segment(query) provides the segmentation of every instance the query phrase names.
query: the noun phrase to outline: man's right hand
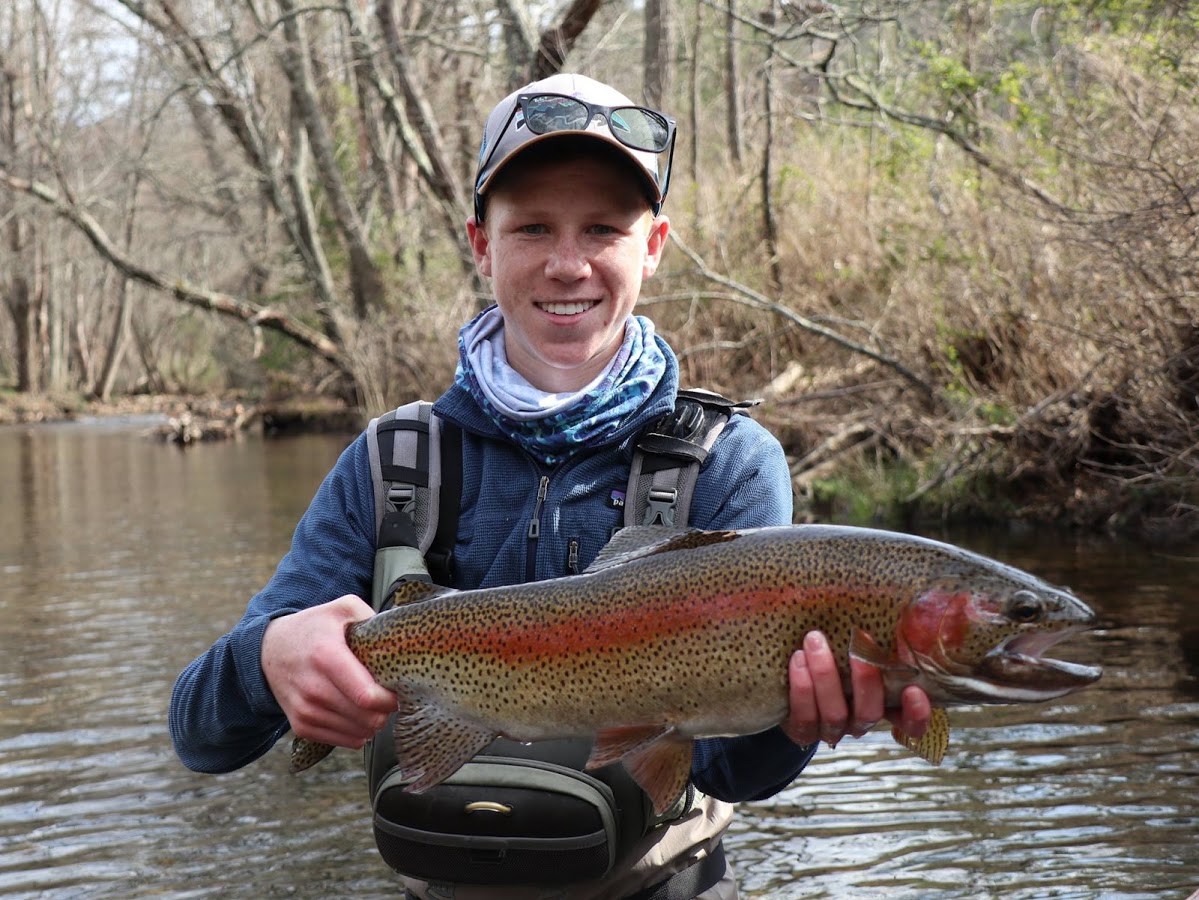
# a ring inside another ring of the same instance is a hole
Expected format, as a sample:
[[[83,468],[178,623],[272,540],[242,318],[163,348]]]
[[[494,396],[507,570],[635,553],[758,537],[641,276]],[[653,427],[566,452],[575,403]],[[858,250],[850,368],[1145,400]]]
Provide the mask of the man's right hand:
[[[274,619],[263,634],[261,661],[266,680],[296,735],[317,742],[358,749],[377,733],[397,706],[396,694],[379,685],[346,645],[345,625],[371,617],[374,613],[368,603],[354,595],[345,595],[331,602]]]

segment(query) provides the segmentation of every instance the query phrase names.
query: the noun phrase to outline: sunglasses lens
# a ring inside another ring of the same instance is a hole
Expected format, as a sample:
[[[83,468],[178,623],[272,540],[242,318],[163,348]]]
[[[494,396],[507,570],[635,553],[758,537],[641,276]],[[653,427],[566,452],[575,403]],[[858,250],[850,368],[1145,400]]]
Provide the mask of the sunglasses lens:
[[[638,107],[624,107],[611,110],[608,118],[610,129],[617,138],[627,145],[635,149],[652,152],[661,152],[667,148],[669,141],[669,126],[664,118],[650,110]]]
[[[534,134],[545,134],[553,131],[566,130],[583,130],[589,121],[589,112],[587,106],[571,98],[556,95],[530,97],[522,102],[525,124]]]
[[[601,107],[595,111],[605,115],[610,132],[621,142],[634,149],[650,152],[662,152],[669,146],[670,130],[667,120],[656,112],[641,107],[627,106],[607,110]],[[539,135],[562,130],[586,130],[592,116],[592,108],[573,98],[560,95],[538,95],[521,99],[525,125],[534,133]]]

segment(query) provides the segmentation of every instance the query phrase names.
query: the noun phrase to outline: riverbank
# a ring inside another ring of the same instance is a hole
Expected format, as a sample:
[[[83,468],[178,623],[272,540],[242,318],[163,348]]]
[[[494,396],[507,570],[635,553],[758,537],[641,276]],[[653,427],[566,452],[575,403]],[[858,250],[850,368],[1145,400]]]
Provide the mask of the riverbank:
[[[1199,509],[1188,501],[1189,488],[1179,484],[1137,485],[1061,461],[1054,477],[1047,477],[1044,466],[1018,465],[1005,442],[996,440],[981,464],[962,467],[960,457],[942,458],[945,448],[927,447],[923,453],[883,454],[868,442],[836,454],[818,469],[795,475],[797,519],[919,529],[956,525],[1053,526],[1084,533],[1120,535],[1163,545],[1190,542],[1199,537]],[[185,445],[253,433],[274,436],[308,433],[354,434],[366,424],[362,413],[328,398],[300,397],[263,402],[237,396],[134,395],[101,402],[78,395],[28,395],[0,390],[0,426],[114,418],[150,419],[149,435],[167,443]],[[793,457],[803,456],[785,429],[770,421]]]
[[[76,394],[27,394],[0,390],[0,425],[64,422],[89,418],[160,417],[162,421],[153,429],[162,439],[178,443],[227,438],[243,432],[259,431],[273,435],[319,432],[354,433],[364,425],[361,413],[333,400],[321,398],[291,398],[283,400],[257,401],[233,395],[212,397],[152,394],[121,396],[104,402]]]

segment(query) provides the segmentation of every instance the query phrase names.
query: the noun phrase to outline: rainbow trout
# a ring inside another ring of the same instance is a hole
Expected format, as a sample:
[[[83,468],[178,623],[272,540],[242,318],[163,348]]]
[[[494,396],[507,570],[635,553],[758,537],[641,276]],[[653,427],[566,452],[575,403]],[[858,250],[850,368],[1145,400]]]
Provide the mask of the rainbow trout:
[[[788,713],[788,660],[809,630],[826,634],[848,687],[850,657],[856,657],[880,667],[891,709],[909,683],[923,687],[935,706],[930,730],[918,740],[894,730],[896,741],[937,765],[949,744],[946,706],[1044,701],[1096,682],[1102,670],[1043,657],[1061,639],[1095,625],[1095,614],[1075,596],[1014,568],[950,545],[912,536],[862,528],[804,525],[717,532],[629,528],[618,533],[584,574],[509,587],[460,591],[409,582],[396,592],[394,607],[347,628],[347,645],[378,681],[398,695],[395,737],[398,762],[412,792],[424,791],[452,774],[498,736],[524,742],[569,737],[594,737],[588,769],[621,759],[662,814],[687,787],[694,738],[757,733],[780,723]],[[302,771],[333,749],[299,738],[292,749],[291,771]]]

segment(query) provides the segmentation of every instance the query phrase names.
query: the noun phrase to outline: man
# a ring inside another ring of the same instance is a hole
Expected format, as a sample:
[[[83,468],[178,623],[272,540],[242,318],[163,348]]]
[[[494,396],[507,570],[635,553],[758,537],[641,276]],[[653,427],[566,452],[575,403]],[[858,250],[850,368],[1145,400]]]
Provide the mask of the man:
[[[675,123],[660,113],[637,106],[611,87],[578,75],[558,75],[525,87],[497,104],[486,124],[468,233],[478,270],[492,281],[496,304],[462,328],[459,363],[454,385],[434,405],[438,415],[463,429],[463,486],[454,568],[456,588],[490,587],[565,575],[587,566],[621,521],[612,495],[626,484],[633,438],[673,409],[678,388],[677,360],[647,318],[631,315],[644,279],[654,275],[665,247],[670,221],[659,212],[668,189]],[[178,754],[198,771],[226,772],[258,758],[287,731],[323,743],[357,748],[373,737],[396,707],[396,695],[378,685],[346,647],[344,625],[368,617],[376,522],[366,437],[362,436],[343,453],[296,529],[292,547],[240,623],[182,673],[173,692],[169,724]],[[650,831],[605,878],[554,888],[474,886],[406,881],[411,896],[621,898],[670,882],[678,892],[682,874],[715,853],[733,812],[729,801],[766,797],[786,787],[811,757],[816,743],[864,733],[884,715],[881,677],[876,669],[853,662],[851,707],[828,644],[813,632],[790,663],[790,716],[779,728],[749,737],[698,741],[691,781],[703,795],[687,815]],[[749,418],[736,415],[723,432],[699,476],[689,519],[696,528],[741,528],[791,522],[790,474],[779,443]],[[911,687],[899,715],[906,732],[919,735],[928,724],[928,699]],[[713,868],[686,896],[735,898],[732,872]]]

